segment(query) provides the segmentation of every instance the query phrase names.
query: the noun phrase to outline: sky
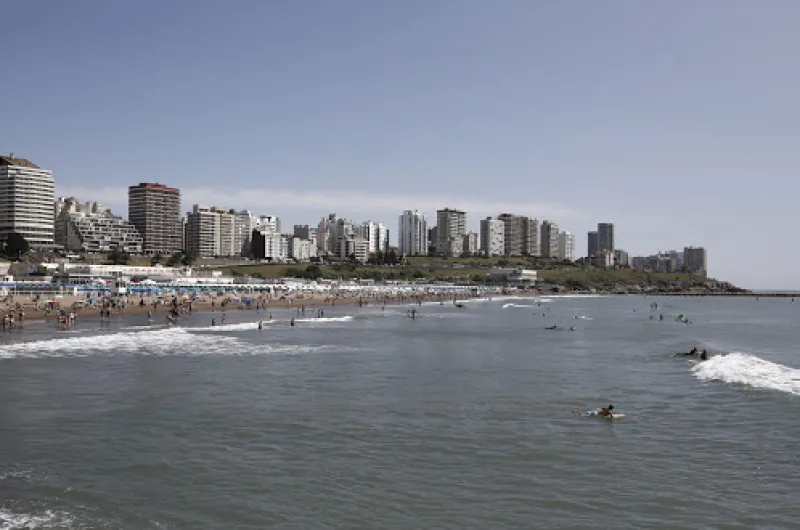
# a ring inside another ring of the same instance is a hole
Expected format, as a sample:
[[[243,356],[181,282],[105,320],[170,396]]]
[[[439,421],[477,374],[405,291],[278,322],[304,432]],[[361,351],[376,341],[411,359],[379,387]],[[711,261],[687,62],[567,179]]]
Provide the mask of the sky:
[[[586,255],[586,233],[602,221],[615,223],[616,246],[638,256],[691,245],[707,247],[710,275],[749,288],[800,289],[797,198],[800,185],[794,177],[800,165],[800,3],[793,0],[673,0],[665,3],[630,0],[555,2],[528,0],[358,0],[232,1],[2,0],[0,43],[5,68],[0,96],[0,153],[12,152],[54,172],[57,195],[102,202],[121,215],[127,215],[127,186],[147,180],[181,188],[184,211],[197,202],[280,216],[283,226],[314,224],[331,212],[358,221],[385,222],[396,236],[398,215],[405,209],[421,209],[434,221],[436,208],[466,209],[470,228],[477,230],[481,218],[507,212],[551,220],[575,235],[577,257]]]

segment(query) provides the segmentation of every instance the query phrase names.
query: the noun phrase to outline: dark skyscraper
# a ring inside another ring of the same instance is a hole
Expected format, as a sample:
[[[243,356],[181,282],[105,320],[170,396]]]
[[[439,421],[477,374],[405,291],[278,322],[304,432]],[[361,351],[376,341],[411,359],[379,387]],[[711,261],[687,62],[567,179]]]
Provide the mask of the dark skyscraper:
[[[612,252],[615,250],[614,231],[614,227],[613,223],[598,223],[598,250]]]
[[[598,231],[588,231],[588,249],[587,256],[590,258],[594,258],[597,254],[599,246],[598,245]]]

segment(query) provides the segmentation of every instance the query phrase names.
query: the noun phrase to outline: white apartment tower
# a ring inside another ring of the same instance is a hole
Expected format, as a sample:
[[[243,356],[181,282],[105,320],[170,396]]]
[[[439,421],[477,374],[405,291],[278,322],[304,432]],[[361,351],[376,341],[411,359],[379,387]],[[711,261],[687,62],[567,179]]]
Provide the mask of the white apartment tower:
[[[14,157],[13,153],[9,156],[0,156],[0,245],[4,246],[10,233],[15,232],[22,235],[32,248],[51,247],[54,243],[54,181],[51,171],[42,169],[28,160]]]
[[[567,231],[562,231],[559,235],[558,259],[562,261],[574,261],[574,239],[572,234]]]
[[[427,219],[423,213],[418,210],[406,210],[399,216],[398,231],[398,245],[401,253],[407,255],[427,255],[428,251],[428,238]]]
[[[501,256],[505,254],[505,236],[504,232],[505,228],[505,223],[501,220],[488,217],[480,221],[480,233],[481,253],[486,257]]]
[[[186,234],[186,250],[198,257],[203,258],[220,256],[221,242],[221,223],[220,212],[215,208],[196,204],[191,212],[188,212],[186,216],[187,221]]]
[[[554,259],[558,257],[559,241],[559,229],[556,223],[544,220],[541,225],[541,257]]]
[[[377,223],[370,221],[366,221],[354,228],[356,236],[368,242],[368,253],[373,254],[379,251],[384,252],[388,251],[389,236],[388,229],[381,223]]]

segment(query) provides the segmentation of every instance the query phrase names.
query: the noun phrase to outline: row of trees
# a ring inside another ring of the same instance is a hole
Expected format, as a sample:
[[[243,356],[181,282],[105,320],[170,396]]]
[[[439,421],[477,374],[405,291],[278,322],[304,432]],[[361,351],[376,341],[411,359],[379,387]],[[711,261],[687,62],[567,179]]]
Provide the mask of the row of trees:
[[[10,259],[18,259],[30,250],[30,246],[27,240],[20,234],[12,231],[7,237],[5,246],[3,250],[3,254]]]

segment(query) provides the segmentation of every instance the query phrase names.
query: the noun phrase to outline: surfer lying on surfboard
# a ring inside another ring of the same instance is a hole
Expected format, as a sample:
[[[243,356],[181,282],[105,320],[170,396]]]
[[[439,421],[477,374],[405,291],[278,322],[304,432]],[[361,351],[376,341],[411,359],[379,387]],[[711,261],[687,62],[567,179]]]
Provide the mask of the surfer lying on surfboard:
[[[609,406],[607,407],[602,407],[598,409],[597,410],[597,415],[602,416],[608,417],[613,415],[613,412],[612,412],[614,408],[613,404],[609,404]]]
[[[610,405],[607,407],[602,407],[597,409],[591,410],[584,412],[574,411],[575,413],[585,417],[600,417],[610,419],[615,419],[624,418],[626,414],[621,414],[614,411],[614,405]]]

